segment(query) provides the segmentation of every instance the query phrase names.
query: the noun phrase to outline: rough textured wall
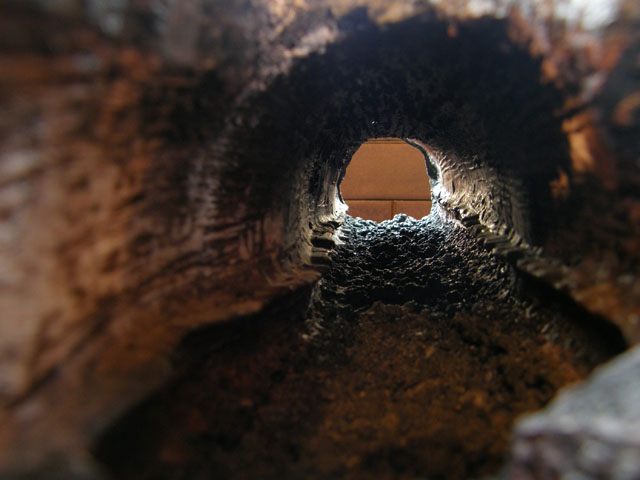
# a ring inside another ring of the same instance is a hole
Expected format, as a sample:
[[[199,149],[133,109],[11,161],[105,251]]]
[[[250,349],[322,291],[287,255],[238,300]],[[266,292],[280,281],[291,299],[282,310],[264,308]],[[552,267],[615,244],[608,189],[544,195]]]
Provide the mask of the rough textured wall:
[[[635,275],[638,264],[638,107],[637,94],[638,10],[634,1],[620,2],[610,17],[584,16],[584,29],[575,11],[534,4],[495,4],[383,1],[253,2],[183,0],[173,2],[59,0],[55,2],[7,1],[0,8],[0,53],[6,66],[1,72],[0,245],[1,371],[0,464],[20,469],[50,460],[66,462],[121,411],[164,379],[174,344],[193,327],[255,312],[281,293],[317,279],[340,214],[335,188],[348,158],[369,137],[392,136],[414,139],[429,147],[441,173],[444,211],[453,218],[476,211],[482,224],[498,235],[513,232],[571,266],[559,271],[570,292],[591,309],[616,320],[633,340],[638,338],[639,281]],[[59,432],[43,439],[42,431]]]

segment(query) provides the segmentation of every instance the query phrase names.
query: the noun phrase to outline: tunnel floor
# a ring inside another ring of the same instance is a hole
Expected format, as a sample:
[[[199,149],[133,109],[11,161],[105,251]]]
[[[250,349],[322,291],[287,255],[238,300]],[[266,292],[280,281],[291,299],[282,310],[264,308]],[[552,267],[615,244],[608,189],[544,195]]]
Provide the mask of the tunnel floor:
[[[418,221],[402,215],[381,224],[348,217],[340,231],[342,242],[333,252],[331,265],[315,288],[297,292],[277,302],[258,315],[195,332],[184,341],[174,359],[176,375],[168,385],[127,414],[101,438],[95,449],[96,457],[115,478],[150,479],[273,478],[410,478],[455,479],[478,478],[496,473],[503,463],[511,426],[519,414],[543,407],[559,388],[585,377],[595,365],[613,356],[615,348],[604,343],[590,317],[571,302],[516,272],[509,264],[485,251],[468,232],[433,215]]]

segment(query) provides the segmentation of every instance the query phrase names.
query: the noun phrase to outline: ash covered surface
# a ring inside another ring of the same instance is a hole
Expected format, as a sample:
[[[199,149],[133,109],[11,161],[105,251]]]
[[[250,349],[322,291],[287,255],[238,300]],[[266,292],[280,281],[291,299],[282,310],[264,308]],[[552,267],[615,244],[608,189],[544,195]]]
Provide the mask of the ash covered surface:
[[[339,232],[345,241],[332,252],[332,266],[323,276],[316,289],[310,315],[322,324],[328,316],[349,317],[349,312],[366,307],[377,301],[390,304],[402,304],[410,302],[450,313],[471,307],[479,301],[490,298],[496,301],[512,301],[516,282],[515,272],[507,263],[498,259],[480,247],[476,239],[465,230],[442,220],[436,213],[420,220],[402,214],[379,224],[370,220],[348,217]]]
[[[585,315],[521,281],[509,265],[485,252],[466,231],[433,215],[420,221],[401,216],[380,225],[348,217],[340,232],[345,242],[334,250],[330,268],[313,291],[299,292],[252,317],[198,332],[187,338],[176,360],[176,379],[121,420],[96,446],[96,456],[116,478],[156,479],[243,478],[403,478],[458,479],[477,478],[498,471],[502,465],[511,427],[519,414],[543,407],[560,387],[585,377],[595,364],[608,358],[612,352],[579,327]]]

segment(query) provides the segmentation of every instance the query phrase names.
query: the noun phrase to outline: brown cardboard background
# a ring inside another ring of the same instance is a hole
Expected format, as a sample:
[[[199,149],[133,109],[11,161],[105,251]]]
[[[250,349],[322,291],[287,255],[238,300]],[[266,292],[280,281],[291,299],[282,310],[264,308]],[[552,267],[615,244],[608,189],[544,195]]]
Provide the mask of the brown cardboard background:
[[[384,200],[383,201],[369,200],[349,200],[347,202],[349,206],[348,214],[354,217],[359,217],[380,222],[393,217],[393,202]]]
[[[353,157],[340,187],[343,198],[350,208],[349,215],[379,221],[392,218],[396,213],[404,213],[415,218],[421,218],[429,213],[431,206],[429,181],[423,156],[418,150],[397,139],[376,139],[363,144]]]

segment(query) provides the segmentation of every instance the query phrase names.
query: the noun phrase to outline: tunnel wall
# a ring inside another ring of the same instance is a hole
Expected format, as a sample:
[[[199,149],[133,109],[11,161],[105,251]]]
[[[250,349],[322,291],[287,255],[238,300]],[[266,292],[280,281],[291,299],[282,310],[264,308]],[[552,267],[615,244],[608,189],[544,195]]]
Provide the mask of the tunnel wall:
[[[174,345],[192,328],[253,313],[277,296],[318,279],[342,214],[335,190],[347,161],[365,139],[386,136],[413,139],[428,147],[441,172],[442,212],[456,222],[460,212],[474,210],[488,227],[500,233],[513,231],[534,245],[546,245],[561,260],[571,257],[571,246],[581,240],[568,225],[597,201],[623,204],[621,222],[633,225],[634,199],[616,202],[637,186],[637,109],[622,101],[635,87],[615,88],[633,67],[638,13],[632,2],[622,2],[617,16],[587,29],[537,5],[514,5],[478,10],[462,2],[456,6],[426,3],[324,1],[302,6],[295,2],[202,2],[187,0],[166,4],[62,0],[56,2],[4,1],[0,17],[2,57],[14,67],[0,72],[0,101],[6,114],[0,121],[1,304],[0,377],[1,412],[0,466],[19,470],[52,462],[62,468],[90,468],[83,457],[84,446],[120,412],[166,378]],[[637,283],[609,287],[616,302],[627,302],[619,315],[625,320],[637,306],[627,292]],[[595,286],[596,267],[605,261],[583,263],[579,286],[584,291]],[[584,250],[597,260],[614,247],[604,239],[601,247]],[[625,262],[633,268],[635,256],[627,252]],[[604,115],[617,112],[619,123]],[[60,432],[43,439],[42,431]]]

